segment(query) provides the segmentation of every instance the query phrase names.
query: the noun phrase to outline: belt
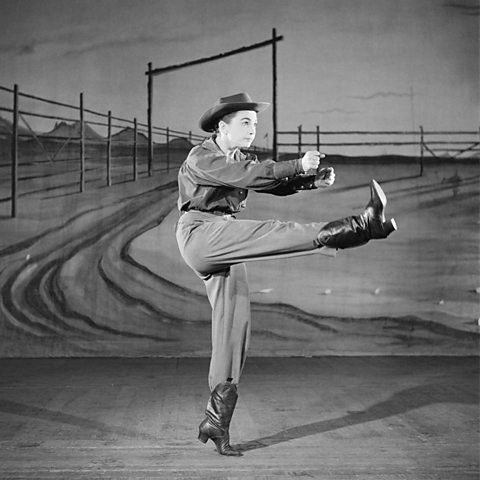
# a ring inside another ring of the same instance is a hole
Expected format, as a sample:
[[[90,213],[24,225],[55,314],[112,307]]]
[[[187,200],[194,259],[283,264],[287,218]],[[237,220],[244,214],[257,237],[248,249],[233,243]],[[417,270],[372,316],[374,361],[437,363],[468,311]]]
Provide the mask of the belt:
[[[208,210],[189,209],[188,212],[198,212],[212,214],[218,216],[233,216],[233,213],[217,210],[212,210],[206,211]],[[187,213],[187,211],[186,211],[182,211],[181,214],[182,215],[185,213]]]

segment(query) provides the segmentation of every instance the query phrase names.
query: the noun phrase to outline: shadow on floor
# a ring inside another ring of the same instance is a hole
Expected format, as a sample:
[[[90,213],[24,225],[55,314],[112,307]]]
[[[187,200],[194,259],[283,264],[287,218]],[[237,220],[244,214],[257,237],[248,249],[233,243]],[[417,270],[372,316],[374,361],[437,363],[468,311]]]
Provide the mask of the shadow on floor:
[[[301,438],[397,415],[419,408],[438,403],[478,404],[479,399],[478,386],[472,385],[471,391],[465,391],[462,386],[449,383],[432,383],[401,390],[385,400],[375,404],[365,410],[350,412],[340,417],[318,421],[309,424],[292,427],[274,434],[245,442],[234,446],[238,449],[244,451],[254,450]],[[74,415],[8,400],[0,399],[0,412],[59,424],[68,425],[95,432],[105,438],[116,436],[147,441],[156,444],[159,438],[137,430],[112,425],[102,422]]]
[[[278,432],[274,434],[235,445],[234,447],[242,451],[256,450],[285,442],[350,426],[373,421],[404,413],[411,410],[438,403],[478,404],[479,396],[477,387],[470,392],[462,391],[458,385],[436,383],[413,387],[397,392],[389,398],[376,404],[362,411],[349,412],[343,416],[294,427]]]

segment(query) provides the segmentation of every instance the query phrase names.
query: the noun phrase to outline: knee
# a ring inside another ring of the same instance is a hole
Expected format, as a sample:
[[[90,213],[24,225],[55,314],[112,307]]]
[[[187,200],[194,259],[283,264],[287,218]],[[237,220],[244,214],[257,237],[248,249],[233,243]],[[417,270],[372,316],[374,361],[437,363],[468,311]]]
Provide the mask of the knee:
[[[188,242],[182,246],[181,250],[181,254],[186,264],[193,270],[201,277],[203,277],[212,273],[212,268],[211,263],[208,259],[206,252],[207,250],[205,246],[200,244],[197,242]]]

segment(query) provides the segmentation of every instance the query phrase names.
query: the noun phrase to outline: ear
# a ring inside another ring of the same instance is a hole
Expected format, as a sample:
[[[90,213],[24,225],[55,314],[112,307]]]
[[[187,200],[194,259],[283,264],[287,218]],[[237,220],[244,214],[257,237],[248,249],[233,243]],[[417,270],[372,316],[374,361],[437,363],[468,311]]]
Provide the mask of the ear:
[[[227,123],[225,121],[221,120],[220,120],[218,124],[218,131],[223,134],[224,133],[225,133],[227,127]]]

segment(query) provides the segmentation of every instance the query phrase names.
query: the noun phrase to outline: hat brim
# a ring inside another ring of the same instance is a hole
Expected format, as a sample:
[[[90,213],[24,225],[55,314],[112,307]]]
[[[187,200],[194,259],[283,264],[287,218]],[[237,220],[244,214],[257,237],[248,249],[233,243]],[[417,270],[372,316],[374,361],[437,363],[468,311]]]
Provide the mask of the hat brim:
[[[270,103],[264,102],[249,102],[247,103],[244,102],[240,103],[228,103],[221,105],[216,105],[205,112],[200,119],[199,124],[201,129],[207,132],[214,132],[217,121],[227,114],[237,111],[247,110],[259,113],[267,109],[270,105]]]

